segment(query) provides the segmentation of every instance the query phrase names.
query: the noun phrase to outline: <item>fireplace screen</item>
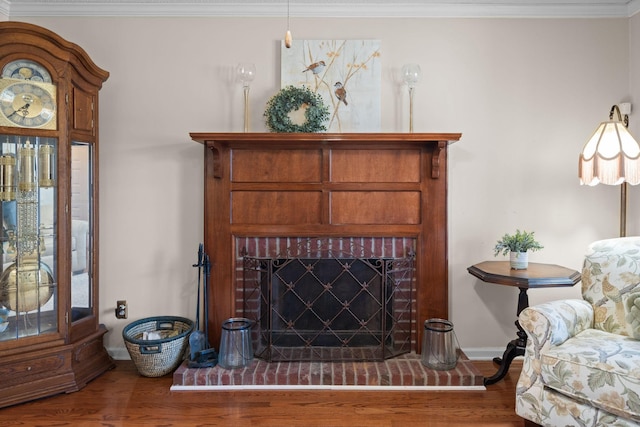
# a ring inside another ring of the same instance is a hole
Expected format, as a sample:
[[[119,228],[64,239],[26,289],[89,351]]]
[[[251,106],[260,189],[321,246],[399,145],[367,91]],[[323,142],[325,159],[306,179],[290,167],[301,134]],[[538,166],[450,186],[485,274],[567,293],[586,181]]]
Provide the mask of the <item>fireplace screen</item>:
[[[401,257],[373,256],[372,252],[352,241],[336,250],[332,249],[336,239],[305,239],[301,244],[273,257],[244,256],[244,315],[255,320],[254,348],[258,357],[271,361],[352,360],[382,360],[411,351],[412,329],[411,315],[412,311],[413,250],[409,247]]]

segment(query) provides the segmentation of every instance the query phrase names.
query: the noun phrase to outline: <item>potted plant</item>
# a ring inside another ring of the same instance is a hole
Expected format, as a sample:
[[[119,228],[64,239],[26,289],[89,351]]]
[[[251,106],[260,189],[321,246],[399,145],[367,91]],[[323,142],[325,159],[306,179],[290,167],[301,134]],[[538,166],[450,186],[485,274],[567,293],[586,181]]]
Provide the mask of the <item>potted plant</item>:
[[[497,242],[494,248],[494,255],[497,256],[501,253],[505,255],[510,252],[510,263],[512,269],[527,269],[528,265],[528,251],[534,251],[542,249],[543,247],[539,242],[535,240],[534,232],[530,232],[517,230],[515,234],[506,234],[499,240]]]

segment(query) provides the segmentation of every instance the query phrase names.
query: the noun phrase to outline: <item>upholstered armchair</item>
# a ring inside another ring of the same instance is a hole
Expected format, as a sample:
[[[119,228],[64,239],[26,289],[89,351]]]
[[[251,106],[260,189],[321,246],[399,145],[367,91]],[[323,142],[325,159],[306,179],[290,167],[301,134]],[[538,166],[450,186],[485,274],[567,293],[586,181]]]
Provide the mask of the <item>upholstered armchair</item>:
[[[597,241],[588,246],[582,272],[582,299],[554,301],[527,308],[520,313],[519,320],[528,337],[522,371],[516,388],[516,413],[525,419],[544,426],[640,426],[640,337],[640,236]]]

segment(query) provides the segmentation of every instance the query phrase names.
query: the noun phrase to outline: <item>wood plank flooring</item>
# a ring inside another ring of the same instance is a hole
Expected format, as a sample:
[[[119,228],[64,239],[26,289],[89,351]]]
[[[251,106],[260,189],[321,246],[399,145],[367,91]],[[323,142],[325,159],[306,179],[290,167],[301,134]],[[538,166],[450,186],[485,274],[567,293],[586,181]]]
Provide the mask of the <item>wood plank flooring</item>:
[[[487,391],[444,391],[424,392],[416,391],[370,392],[348,391],[254,391],[222,392],[170,392],[171,375],[160,378],[147,378],[139,376],[131,361],[118,361],[116,368],[93,381],[79,392],[56,396],[7,408],[0,410],[0,426],[243,426],[287,427],[292,426],[344,427],[479,426],[524,426],[524,422],[514,412],[514,390],[522,363],[516,359],[504,380],[487,387]],[[490,361],[473,362],[484,375],[491,376],[497,369]]]

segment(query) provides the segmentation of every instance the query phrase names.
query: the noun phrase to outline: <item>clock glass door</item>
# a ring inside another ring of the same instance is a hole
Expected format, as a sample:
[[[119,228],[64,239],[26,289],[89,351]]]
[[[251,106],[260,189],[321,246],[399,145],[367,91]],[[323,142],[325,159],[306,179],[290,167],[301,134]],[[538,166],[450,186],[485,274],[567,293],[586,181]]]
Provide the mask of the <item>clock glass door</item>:
[[[93,203],[92,193],[93,189],[93,148],[91,144],[73,141],[71,147],[71,230],[72,234],[71,257],[72,262],[71,275],[71,283],[72,319],[76,321],[92,315],[94,306],[92,260],[93,225],[92,221]]]
[[[2,214],[2,230],[0,236],[0,270],[0,342],[58,331],[58,291],[56,268],[57,238],[56,233],[56,170],[57,140],[52,138],[10,135],[0,135],[0,207]]]

